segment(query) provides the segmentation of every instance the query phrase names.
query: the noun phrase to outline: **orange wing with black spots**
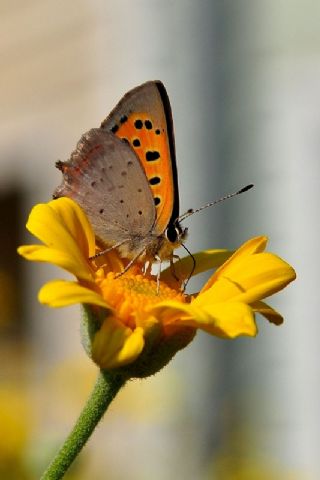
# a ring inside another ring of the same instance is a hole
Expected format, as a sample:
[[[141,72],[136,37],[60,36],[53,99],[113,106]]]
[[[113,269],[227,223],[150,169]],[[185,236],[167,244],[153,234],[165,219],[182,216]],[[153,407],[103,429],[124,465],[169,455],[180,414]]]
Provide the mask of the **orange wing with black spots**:
[[[179,215],[179,200],[172,115],[170,104],[166,90],[161,81],[150,81],[130,91],[124,96],[106,119],[101,123],[101,128],[112,132],[119,137],[127,140],[139,158],[148,180],[153,196],[157,214],[156,223],[154,227],[155,233],[162,234],[170,223],[174,222]]]

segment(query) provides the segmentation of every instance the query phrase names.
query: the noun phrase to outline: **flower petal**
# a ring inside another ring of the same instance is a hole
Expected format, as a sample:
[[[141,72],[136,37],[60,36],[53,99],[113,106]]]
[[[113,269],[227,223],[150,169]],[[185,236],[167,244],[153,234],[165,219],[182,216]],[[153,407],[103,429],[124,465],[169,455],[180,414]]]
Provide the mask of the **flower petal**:
[[[296,278],[296,274],[293,268],[287,263],[279,257],[270,253],[264,253],[251,257],[250,259],[246,264],[248,271],[248,275],[244,275],[241,279],[237,279],[246,291],[235,297],[234,300],[251,304],[264,298],[274,294],[282,289]]]
[[[38,298],[40,303],[53,307],[59,307],[66,306],[78,303],[96,305],[106,308],[110,308],[101,295],[95,291],[91,289],[74,282],[63,280],[55,280],[45,284],[39,291]]]
[[[233,265],[238,262],[239,259],[243,260],[243,259],[248,257],[257,253],[263,252],[266,246],[268,239],[266,236],[258,236],[260,237],[255,237],[247,241],[229,257],[227,261],[216,271],[201,290],[203,292],[210,288],[212,284],[216,282],[218,277],[220,277],[222,274],[226,276],[230,277],[229,271],[230,265]]]
[[[224,249],[213,249],[196,253],[183,258],[174,264],[174,271],[180,282],[182,282],[190,277],[190,273],[193,271],[192,276],[196,275],[219,266],[223,264],[234,252]],[[161,272],[161,280],[167,282],[172,279],[172,268],[169,267]],[[194,266],[194,261],[195,263],[195,269]]]
[[[132,362],[139,356],[144,346],[143,329],[139,327],[132,331],[130,328],[126,327],[113,317],[109,316],[103,323],[100,330],[94,336],[92,347],[92,358],[102,369],[111,369],[123,366]]]
[[[224,338],[234,338],[240,335],[255,336],[257,332],[253,310],[246,304],[239,302],[226,302],[203,306],[194,305],[194,301],[190,304],[179,304],[178,302],[168,301],[160,304],[152,309],[153,314],[162,316],[163,325],[173,325],[188,326],[201,329],[213,335]]]
[[[206,313],[207,317],[203,323],[203,315],[196,318],[198,327],[206,331],[211,334],[224,338],[234,338],[241,335],[250,336],[255,336],[257,333],[254,314],[251,308],[246,304],[239,302],[228,302],[206,306],[199,310]]]
[[[233,263],[229,263],[228,268],[221,273],[211,287],[199,295],[195,301],[198,304],[214,303],[229,300],[250,304],[273,294],[280,290],[296,278],[295,270],[287,263],[279,257],[271,253],[263,253],[241,258],[237,258]]]
[[[93,281],[92,272],[88,269],[88,265],[83,262],[78,262],[78,258],[73,255],[70,255],[66,252],[42,245],[27,245],[25,246],[20,246],[17,250],[19,254],[28,260],[32,261],[47,262],[62,268],[67,271],[86,281]]]
[[[284,321],[282,316],[274,309],[265,303],[261,301],[257,301],[259,302],[254,302],[251,306],[255,312],[259,313],[265,317],[269,322],[274,324],[277,325],[281,325]]]
[[[80,206],[73,200],[67,197],[63,197],[49,202],[48,204],[55,212],[59,218],[59,220],[66,230],[72,235],[81,251],[85,253],[88,257],[95,254],[95,236],[92,228],[86,215]]]
[[[209,289],[204,292],[202,290],[199,295],[194,299],[193,304],[197,306],[203,306],[209,304],[219,303],[223,301],[227,301],[232,300],[243,291],[237,281],[234,281],[228,278],[221,276]]]
[[[27,227],[30,232],[44,243],[47,247],[57,251],[63,252],[63,256],[70,256],[70,264],[73,266],[71,271],[64,267],[79,278],[86,279],[93,277],[88,258],[95,253],[95,241],[93,232],[89,223],[85,215],[79,206],[69,198],[63,197],[45,204],[39,204],[34,207],[31,212],[27,223]],[[79,267],[74,269],[75,264]],[[56,263],[60,266],[63,266],[58,262]]]

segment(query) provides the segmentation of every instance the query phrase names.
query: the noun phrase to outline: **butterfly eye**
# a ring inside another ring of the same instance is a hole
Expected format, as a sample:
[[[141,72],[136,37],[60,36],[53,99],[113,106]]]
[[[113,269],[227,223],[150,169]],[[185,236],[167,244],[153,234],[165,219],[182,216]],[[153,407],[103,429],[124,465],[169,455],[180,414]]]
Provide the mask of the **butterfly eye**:
[[[174,224],[176,225],[169,225],[165,232],[166,237],[168,241],[172,243],[176,243],[186,238],[187,232],[187,228],[183,229],[181,227],[179,223]]]
[[[172,243],[175,243],[179,237],[179,231],[177,227],[170,225],[169,226],[165,231],[165,235],[168,241]]]

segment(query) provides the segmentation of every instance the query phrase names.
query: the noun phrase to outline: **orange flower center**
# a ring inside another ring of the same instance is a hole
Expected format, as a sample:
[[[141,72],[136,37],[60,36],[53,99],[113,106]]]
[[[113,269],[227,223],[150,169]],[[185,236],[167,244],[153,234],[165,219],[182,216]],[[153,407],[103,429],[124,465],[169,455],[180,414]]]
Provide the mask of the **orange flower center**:
[[[115,310],[117,318],[121,319],[129,328],[134,328],[137,324],[137,319],[145,317],[147,314],[148,307],[155,305],[166,300],[173,300],[185,303],[186,297],[183,293],[169,287],[164,282],[160,282],[159,293],[157,290],[157,283],[154,277],[128,272],[115,278],[116,274],[113,272],[109,272],[98,282],[102,295],[108,304]]]

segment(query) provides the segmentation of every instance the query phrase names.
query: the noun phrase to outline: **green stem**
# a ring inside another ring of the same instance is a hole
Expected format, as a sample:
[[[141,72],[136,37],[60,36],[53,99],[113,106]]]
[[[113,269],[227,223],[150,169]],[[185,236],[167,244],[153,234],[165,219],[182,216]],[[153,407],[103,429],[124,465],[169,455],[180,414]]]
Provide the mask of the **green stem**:
[[[41,478],[41,480],[58,480],[62,478],[89,438],[97,425],[103,416],[109,405],[120,389],[125,383],[126,379],[122,376],[108,373],[100,371],[97,381],[91,394],[73,429],[53,460]]]

